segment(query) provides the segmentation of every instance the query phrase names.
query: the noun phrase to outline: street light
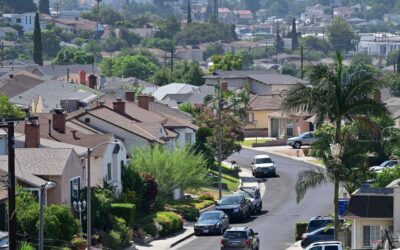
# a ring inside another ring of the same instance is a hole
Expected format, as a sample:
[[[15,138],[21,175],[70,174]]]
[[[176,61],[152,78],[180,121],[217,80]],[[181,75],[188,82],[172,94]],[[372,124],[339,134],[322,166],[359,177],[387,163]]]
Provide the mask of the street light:
[[[107,142],[96,145],[94,148],[87,148],[87,155],[88,159],[87,164],[87,211],[87,250],[91,250],[91,180],[90,176],[91,160],[91,156],[92,152],[101,146],[109,144],[119,145],[122,143],[118,141],[114,141],[112,142]]]
[[[83,202],[79,201],[78,202],[74,201],[73,204],[74,210],[77,212],[79,212],[80,223],[81,229],[81,239],[83,236],[83,230],[82,221],[82,217],[81,213],[86,209],[86,201],[84,200]]]
[[[40,226],[39,235],[39,250],[43,250],[44,232],[44,213],[43,213],[45,201],[45,195],[46,190],[50,189],[56,186],[56,183],[51,181],[49,181],[44,184],[40,186],[40,218],[39,224],[40,222],[39,228]]]

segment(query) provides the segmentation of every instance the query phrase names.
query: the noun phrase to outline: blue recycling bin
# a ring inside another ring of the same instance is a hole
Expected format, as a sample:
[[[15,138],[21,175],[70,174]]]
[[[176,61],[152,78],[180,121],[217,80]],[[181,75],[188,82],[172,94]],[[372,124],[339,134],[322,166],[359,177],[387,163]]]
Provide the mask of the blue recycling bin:
[[[339,215],[343,215],[346,212],[348,204],[348,200],[346,199],[340,199],[338,200],[339,210]]]

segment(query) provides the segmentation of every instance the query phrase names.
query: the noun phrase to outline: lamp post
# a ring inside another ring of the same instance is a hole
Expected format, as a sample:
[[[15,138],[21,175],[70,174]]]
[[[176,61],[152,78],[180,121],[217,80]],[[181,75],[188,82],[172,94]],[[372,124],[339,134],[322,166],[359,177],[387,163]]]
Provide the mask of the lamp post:
[[[82,212],[86,209],[86,202],[85,200],[81,202],[81,201],[76,202],[76,201],[73,202],[73,206],[75,211],[80,213],[79,214],[79,215],[81,227],[81,238],[83,237],[83,233],[82,218],[82,214],[81,216]]]
[[[44,184],[40,186],[40,205],[39,232],[39,250],[43,250],[44,234],[44,212],[45,198],[45,194],[46,190],[50,189],[56,186],[56,183],[49,181]]]
[[[108,142],[99,144],[92,148],[87,148],[87,158],[88,156],[87,164],[87,195],[87,250],[91,250],[91,179],[90,175],[91,169],[91,156],[92,152],[101,146],[109,144],[111,144],[118,145],[122,143],[118,141],[114,141],[112,142]]]

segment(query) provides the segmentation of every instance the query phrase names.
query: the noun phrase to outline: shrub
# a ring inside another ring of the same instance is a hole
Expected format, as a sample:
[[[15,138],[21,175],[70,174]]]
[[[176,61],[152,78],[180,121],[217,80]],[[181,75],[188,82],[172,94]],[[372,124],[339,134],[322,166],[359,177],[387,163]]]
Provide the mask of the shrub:
[[[205,192],[203,193],[198,196],[199,201],[200,200],[210,200],[214,201],[214,197],[211,193]]]
[[[71,243],[72,247],[73,250],[75,250],[86,249],[87,243],[88,242],[84,239],[80,238],[74,238]]]
[[[146,208],[148,208],[152,205],[153,205],[157,197],[158,191],[158,185],[155,179],[154,175],[153,175],[149,173],[142,173],[143,181],[144,181],[145,189],[143,197],[142,205]]]
[[[106,231],[110,230],[112,225],[112,219],[110,215],[111,204],[114,199],[114,195],[112,191],[108,189],[104,188],[94,188],[92,192],[92,224],[95,228],[100,229]]]
[[[47,207],[46,206],[44,213],[45,227],[44,229],[45,237],[51,239],[55,239],[65,241],[71,241],[72,237],[77,231],[79,222],[78,222],[74,218],[70,207],[63,205],[52,205]]]
[[[143,226],[143,230],[148,234],[152,236],[152,237],[156,237],[157,236],[159,232],[158,231],[155,223],[153,222],[149,223],[148,223]]]
[[[388,169],[383,170],[382,172],[377,174],[376,178],[375,187],[385,187],[393,181],[399,178],[400,178],[400,167],[398,166],[396,166],[396,167]]]
[[[34,250],[35,248],[33,246],[26,242],[22,242],[20,247],[19,250]]]
[[[296,222],[295,235],[295,240],[297,241],[302,239],[303,232],[304,233],[305,233],[307,228],[308,222],[298,222],[297,224]]]
[[[112,215],[119,217],[124,219],[129,227],[133,227],[134,223],[134,222],[136,207],[134,204],[124,203],[115,203],[111,204],[111,209],[110,211]]]
[[[200,213],[198,209],[194,207],[187,205],[180,205],[174,207],[177,211],[185,220],[190,221],[196,221],[196,220],[199,216]]]
[[[131,238],[131,232],[127,226],[125,220],[121,218],[115,217],[113,221],[113,229],[107,233],[103,236],[103,243],[105,247],[113,249],[123,249],[129,246]]]
[[[169,234],[174,233],[182,229],[183,225],[183,222],[181,217],[177,214],[173,212],[157,212],[155,219],[155,222],[161,225],[162,226],[162,230],[160,233],[160,235],[164,236]]]

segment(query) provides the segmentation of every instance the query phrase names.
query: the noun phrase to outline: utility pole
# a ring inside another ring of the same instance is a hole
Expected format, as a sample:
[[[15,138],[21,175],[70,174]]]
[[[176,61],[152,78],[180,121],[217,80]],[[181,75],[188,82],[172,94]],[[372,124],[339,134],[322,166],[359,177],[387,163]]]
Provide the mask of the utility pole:
[[[222,175],[222,168],[221,164],[222,158],[222,151],[221,153],[222,147],[222,124],[221,117],[222,95],[221,82],[222,81],[218,80],[218,106],[217,110],[218,122],[218,181],[219,197],[219,201],[222,197],[222,179],[221,181]]]
[[[171,66],[170,70],[171,68],[171,74],[173,71],[174,66],[173,68],[174,64],[174,49],[172,48],[170,52],[171,54],[171,63],[170,68]]]
[[[303,80],[304,77],[303,72],[303,68],[304,56],[303,49],[304,49],[302,45],[301,47],[301,79]]]
[[[8,216],[9,250],[17,250],[16,231],[16,224],[15,191],[15,159],[14,136],[14,122],[8,122],[8,180]]]

